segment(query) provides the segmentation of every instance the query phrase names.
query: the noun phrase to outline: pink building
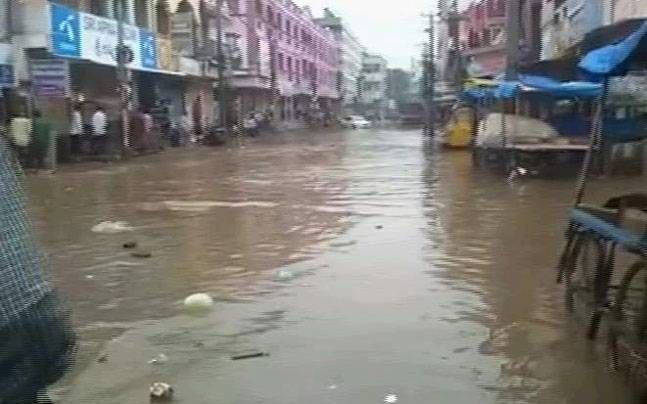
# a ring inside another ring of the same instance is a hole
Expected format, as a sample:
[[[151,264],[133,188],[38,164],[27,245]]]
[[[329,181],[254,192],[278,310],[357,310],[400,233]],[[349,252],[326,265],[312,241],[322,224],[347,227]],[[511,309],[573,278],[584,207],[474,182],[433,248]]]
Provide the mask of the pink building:
[[[288,0],[229,0],[231,17],[244,27],[240,40],[243,53],[240,66],[234,71],[231,82],[236,94],[238,114],[242,115],[254,111],[264,111],[271,109],[276,120],[289,121],[298,120],[306,113],[333,111],[336,107],[339,96],[338,91],[339,54],[338,45],[332,33],[315,23],[308,7],[300,7]]]

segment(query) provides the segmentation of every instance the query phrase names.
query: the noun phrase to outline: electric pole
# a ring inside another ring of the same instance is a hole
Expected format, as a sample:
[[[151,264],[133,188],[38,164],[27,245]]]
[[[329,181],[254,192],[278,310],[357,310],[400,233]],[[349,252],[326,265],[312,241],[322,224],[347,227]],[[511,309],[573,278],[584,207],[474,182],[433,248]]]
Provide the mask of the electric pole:
[[[125,0],[118,0],[117,5],[117,48],[116,52],[117,66],[117,77],[118,89],[120,97],[120,110],[122,137],[122,146],[124,155],[130,147],[129,107],[129,85],[127,64],[132,57],[132,51],[125,46],[124,36],[125,4]]]
[[[516,80],[518,75],[519,59],[520,33],[521,2],[518,0],[507,0],[506,4],[506,69],[505,76],[506,80]]]
[[[423,64],[425,71],[424,90],[427,102],[427,106],[426,133],[430,136],[434,136],[435,132],[435,78],[436,74],[435,67],[435,28],[434,13],[430,13],[428,16],[429,20],[429,25],[426,31],[428,35],[428,48],[423,51]]]
[[[216,47],[218,71],[218,91],[219,119],[221,128],[226,132],[228,127],[227,116],[227,93],[225,73],[226,73],[226,58],[224,53],[223,38],[223,25],[222,27],[223,9],[224,0],[217,0],[216,7],[217,7],[216,22]]]

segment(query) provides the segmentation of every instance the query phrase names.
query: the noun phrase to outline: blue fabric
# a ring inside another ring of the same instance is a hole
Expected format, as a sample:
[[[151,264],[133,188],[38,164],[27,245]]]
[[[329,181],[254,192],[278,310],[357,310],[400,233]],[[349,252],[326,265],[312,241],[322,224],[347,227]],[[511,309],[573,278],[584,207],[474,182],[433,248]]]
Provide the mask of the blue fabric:
[[[604,77],[622,75],[626,73],[630,58],[647,34],[647,20],[637,30],[620,42],[615,44],[605,46],[588,52],[577,66],[593,79],[599,80]]]
[[[647,240],[644,235],[639,235],[628,231],[619,227],[615,224],[602,219],[590,213],[580,209],[573,208],[570,215],[571,222],[576,224],[585,230],[594,232],[604,239],[616,242],[620,245],[631,250],[643,251],[647,252]]]
[[[504,81],[499,84],[495,90],[495,97],[498,99],[511,99],[516,97],[519,93],[521,89],[521,83],[517,81]]]
[[[520,80],[522,84],[532,89],[558,97],[596,97],[602,95],[602,85],[597,83],[577,81],[567,82],[561,82],[545,76],[525,75],[520,75]]]

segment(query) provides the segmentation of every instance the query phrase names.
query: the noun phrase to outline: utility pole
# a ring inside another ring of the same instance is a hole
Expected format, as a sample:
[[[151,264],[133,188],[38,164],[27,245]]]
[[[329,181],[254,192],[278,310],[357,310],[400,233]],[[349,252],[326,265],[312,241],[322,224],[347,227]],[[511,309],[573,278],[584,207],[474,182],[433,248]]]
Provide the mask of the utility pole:
[[[506,80],[516,80],[518,75],[519,60],[520,30],[521,2],[518,0],[506,0],[506,36],[507,40],[506,45],[506,69],[505,76]]]
[[[118,89],[120,97],[120,110],[122,137],[122,149],[125,155],[130,148],[130,136],[129,113],[129,85],[127,64],[130,60],[132,56],[132,51],[125,46],[124,35],[124,22],[126,9],[125,0],[117,0],[117,45],[116,56],[117,62],[117,75]]]
[[[435,78],[436,74],[435,67],[435,27],[434,14],[433,12],[428,15],[429,21],[429,25],[426,31],[428,35],[428,49],[423,50],[423,63],[425,71],[425,84],[425,92],[427,103],[427,115],[425,131],[430,136],[434,136],[435,132]]]
[[[216,46],[218,73],[218,89],[219,121],[221,126],[226,134],[228,125],[227,118],[227,93],[225,73],[226,73],[226,60],[223,43],[223,23],[222,25],[224,0],[217,0],[216,31],[217,29]]]

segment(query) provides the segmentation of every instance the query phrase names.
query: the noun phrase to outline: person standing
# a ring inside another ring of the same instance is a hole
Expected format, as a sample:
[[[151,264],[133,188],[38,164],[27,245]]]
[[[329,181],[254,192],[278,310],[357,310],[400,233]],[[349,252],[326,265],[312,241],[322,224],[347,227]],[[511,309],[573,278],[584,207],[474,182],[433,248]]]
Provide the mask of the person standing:
[[[84,128],[81,110],[79,106],[75,105],[72,111],[71,117],[70,130],[70,149],[72,154],[75,155],[81,154],[82,137],[84,130]]]
[[[244,123],[244,127],[249,137],[254,137],[257,135],[258,123],[256,120],[255,115],[254,113],[250,113],[248,117],[245,121]]]
[[[34,110],[33,115],[33,140],[30,146],[31,155],[33,164],[34,167],[40,169],[45,167],[45,161],[47,156],[51,141],[50,139],[52,128],[51,124],[42,117],[42,113],[38,110]]]
[[[97,106],[95,112],[92,117],[92,136],[91,140],[92,146],[92,153],[96,155],[105,153],[106,140],[107,136],[107,116],[102,106]]]

